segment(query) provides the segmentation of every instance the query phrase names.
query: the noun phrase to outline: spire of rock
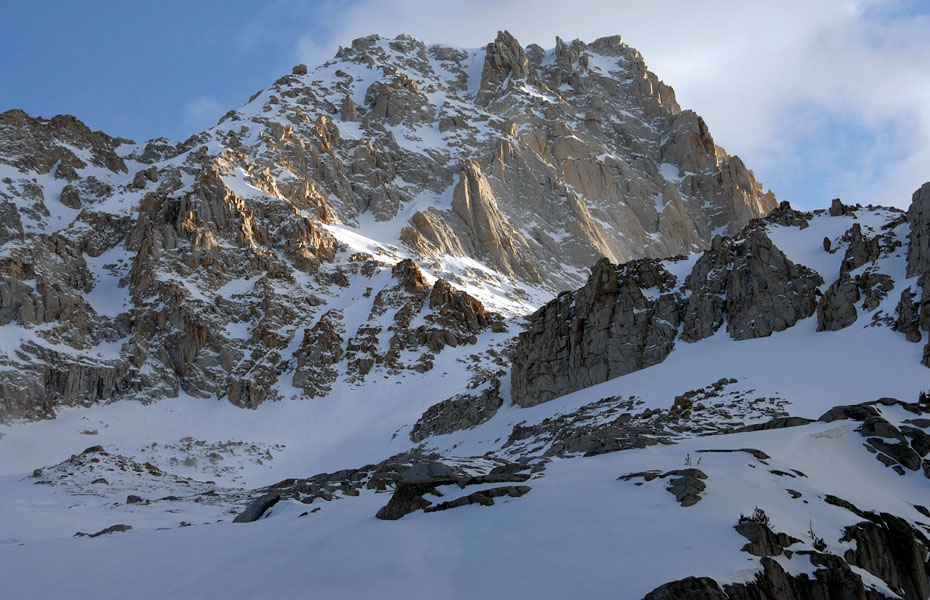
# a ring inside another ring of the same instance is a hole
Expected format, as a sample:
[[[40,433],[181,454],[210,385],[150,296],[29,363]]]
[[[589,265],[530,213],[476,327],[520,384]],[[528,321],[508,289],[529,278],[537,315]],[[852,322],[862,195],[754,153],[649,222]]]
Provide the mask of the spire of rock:
[[[494,98],[500,96],[502,84],[510,78],[514,80],[525,80],[529,74],[529,62],[523,48],[515,38],[507,31],[499,31],[494,42],[487,44],[477,101],[480,105],[486,106]]]

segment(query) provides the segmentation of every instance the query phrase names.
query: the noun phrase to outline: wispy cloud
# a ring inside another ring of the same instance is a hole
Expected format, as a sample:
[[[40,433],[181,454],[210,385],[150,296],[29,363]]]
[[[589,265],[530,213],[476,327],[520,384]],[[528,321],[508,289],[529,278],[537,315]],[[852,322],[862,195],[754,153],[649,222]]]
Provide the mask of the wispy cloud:
[[[215,125],[219,119],[228,109],[225,105],[213,99],[205,97],[197,97],[191,99],[184,104],[183,117],[186,128],[192,132],[205,130]]]
[[[312,65],[330,57],[337,46],[361,35],[409,33],[422,40],[471,47],[485,45],[501,29],[508,29],[522,42],[552,47],[556,35],[587,40],[618,33],[642,52],[653,71],[675,87],[680,103],[705,117],[717,142],[740,155],[774,191],[800,205],[819,206],[836,195],[850,202],[908,204],[910,193],[930,177],[930,54],[930,15],[922,3],[899,0],[790,0],[777,3],[680,0],[650,3],[609,0],[576,0],[569,6],[562,0],[459,1],[365,0],[327,11],[326,26],[302,37],[295,50],[300,60]]]

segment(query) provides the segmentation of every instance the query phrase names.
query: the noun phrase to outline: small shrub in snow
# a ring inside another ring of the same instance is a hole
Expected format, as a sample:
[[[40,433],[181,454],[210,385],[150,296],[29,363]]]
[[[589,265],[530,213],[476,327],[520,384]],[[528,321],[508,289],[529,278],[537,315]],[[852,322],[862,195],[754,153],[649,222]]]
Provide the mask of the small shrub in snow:
[[[817,536],[814,531],[812,521],[809,521],[809,529],[808,534],[812,541],[812,545],[816,551],[821,552],[825,552],[827,549],[827,545],[825,541],[822,537]]]
[[[741,513],[739,519],[738,523],[756,523],[769,528],[771,527],[771,521],[767,514],[760,508],[757,505],[751,515],[747,517]]]
[[[697,459],[696,463],[693,463],[690,453],[687,453],[685,458],[684,461],[684,465],[687,466],[692,466],[692,464],[700,465],[702,457],[697,457]]]

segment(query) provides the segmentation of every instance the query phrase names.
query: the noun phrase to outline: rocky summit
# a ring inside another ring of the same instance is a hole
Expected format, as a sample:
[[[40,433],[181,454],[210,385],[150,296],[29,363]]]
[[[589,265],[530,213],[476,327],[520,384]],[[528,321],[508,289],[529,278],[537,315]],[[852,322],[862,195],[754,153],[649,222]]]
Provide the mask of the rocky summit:
[[[765,192],[741,160],[718,147],[701,118],[678,105],[672,92],[619,37],[527,47],[505,31],[480,50],[426,45],[408,36],[358,38],[319,67],[299,65],[208,129],[180,143],[161,138],[139,143],[91,130],[74,117],[39,118],[14,109],[0,114],[0,589],[22,598],[289,597],[308,590],[321,597],[553,598],[614,596],[636,600],[853,600],[930,598],[930,182],[915,190],[908,210],[843,203],[803,212]]]

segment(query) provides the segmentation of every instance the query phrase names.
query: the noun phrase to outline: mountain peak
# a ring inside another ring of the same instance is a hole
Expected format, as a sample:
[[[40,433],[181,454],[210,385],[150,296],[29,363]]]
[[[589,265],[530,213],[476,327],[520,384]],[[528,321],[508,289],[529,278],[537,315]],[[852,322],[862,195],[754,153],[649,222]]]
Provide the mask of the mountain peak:
[[[693,253],[707,247],[716,234],[733,233],[776,206],[742,162],[717,147],[701,117],[679,108],[672,92],[617,35],[586,44],[557,38],[552,49],[521,45],[509,32],[500,31],[494,41],[476,50],[424,44],[409,36],[358,38],[321,66],[296,68],[224,116],[216,126],[179,143],[157,139],[138,144],[90,131],[74,118],[32,119],[19,112],[5,113],[0,131],[5,182],[0,188],[11,216],[0,225],[0,241],[26,240],[37,250],[9,250],[23,278],[37,272],[42,283],[36,289],[14,277],[14,305],[34,307],[8,316],[22,327],[69,322],[78,314],[81,328],[51,327],[21,351],[68,381],[66,394],[54,385],[27,386],[10,370],[0,375],[15,392],[7,416],[48,415],[58,403],[92,402],[137,394],[207,394],[252,407],[265,399],[302,395],[282,382],[293,381],[304,330],[324,326],[336,336],[358,337],[361,324],[328,307],[343,291],[343,284],[413,258],[428,278],[441,278],[504,315],[527,312],[561,290],[582,284],[588,267],[604,255],[615,261]],[[71,359],[49,359],[53,347],[85,348],[111,344],[101,358],[70,372]],[[339,377],[363,378],[376,366],[360,363]],[[242,297],[231,305],[222,299],[232,288]],[[244,326],[255,309],[265,315],[260,322]]]

